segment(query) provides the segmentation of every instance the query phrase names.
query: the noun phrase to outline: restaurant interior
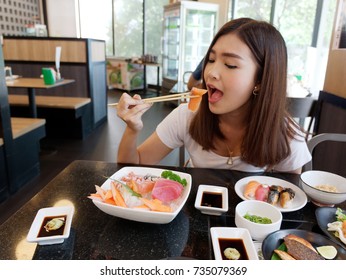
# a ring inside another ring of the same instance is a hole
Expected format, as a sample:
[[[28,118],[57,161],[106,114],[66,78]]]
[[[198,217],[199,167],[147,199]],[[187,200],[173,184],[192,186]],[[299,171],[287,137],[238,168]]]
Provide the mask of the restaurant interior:
[[[184,165],[189,157],[183,147],[173,150],[157,167],[192,175],[192,183],[183,211],[176,217],[160,226],[131,217],[122,219],[106,210],[101,211],[87,198],[97,185],[102,185],[110,175],[127,166],[117,163],[118,147],[126,125],[117,115],[116,107],[107,105],[118,102],[123,92],[148,98],[188,92],[187,81],[206,52],[215,33],[226,22],[237,17],[250,17],[271,22],[281,31],[288,47],[288,78],[287,105],[292,116],[307,132],[306,142],[311,141],[316,135],[329,134],[333,138],[314,147],[312,165],[307,169],[320,170],[346,178],[346,1],[293,1],[284,8],[285,1],[217,0],[184,1],[164,0],[141,0],[131,1],[113,0],[104,1],[72,0],[0,0],[0,89],[0,237],[12,235],[14,239],[0,249],[0,259],[215,259],[216,253],[211,234],[210,227],[234,227],[235,207],[242,199],[235,188],[236,184],[250,173],[195,169]],[[71,201],[74,207],[71,231],[63,243],[47,246],[34,240],[29,247],[19,247],[24,241],[37,212],[42,208],[71,205]],[[228,212],[219,215],[201,213],[194,205],[199,185],[214,185],[228,188]],[[308,199],[294,211],[283,211],[281,230],[293,229],[325,234],[318,226],[315,215],[320,208]],[[143,142],[166,116],[184,100],[159,102],[142,117],[145,127],[139,137],[139,143]],[[301,187],[301,176],[281,174],[255,174],[271,176]],[[131,244],[139,231],[144,234],[138,237],[143,255],[136,255],[138,248],[130,246],[125,250],[110,249]],[[102,236],[93,242],[93,235],[84,228],[82,222],[87,220],[95,228],[100,227],[95,234]],[[346,245],[337,241],[338,258],[346,260]],[[150,253],[149,243],[152,238],[164,241]],[[321,206],[342,207],[346,211],[346,198],[339,203]],[[13,228],[18,220],[26,220],[15,235]],[[90,212],[97,212],[93,218],[87,218]],[[92,244],[88,249],[84,246],[88,241]],[[115,244],[120,238],[124,244]]]

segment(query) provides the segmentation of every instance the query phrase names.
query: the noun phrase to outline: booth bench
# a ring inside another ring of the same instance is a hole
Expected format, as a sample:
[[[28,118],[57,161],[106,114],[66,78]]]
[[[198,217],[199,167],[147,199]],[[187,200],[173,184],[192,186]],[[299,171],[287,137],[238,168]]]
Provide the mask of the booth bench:
[[[91,98],[75,97],[47,96],[36,96],[36,102],[38,117],[46,119],[46,126],[47,136],[62,137],[83,138],[90,133],[92,129],[91,124]],[[9,94],[8,98],[11,109],[11,115],[24,115],[28,113],[28,107],[29,103],[27,95],[19,95]]]

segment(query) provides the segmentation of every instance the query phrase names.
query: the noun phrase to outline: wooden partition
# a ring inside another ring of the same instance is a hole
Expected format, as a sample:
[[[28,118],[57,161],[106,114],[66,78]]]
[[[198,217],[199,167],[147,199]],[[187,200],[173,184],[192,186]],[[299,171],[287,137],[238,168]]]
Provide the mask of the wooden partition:
[[[40,147],[39,142],[45,135],[45,120],[32,118],[11,118],[10,113],[10,109],[8,101],[8,93],[5,81],[4,71],[0,71],[0,203],[19,189],[27,182],[39,174],[40,170],[39,157],[39,153]],[[0,69],[4,69],[3,55],[1,45],[0,48]]]
[[[62,78],[70,79],[74,79],[76,82],[67,86],[51,89],[49,91],[36,89],[36,94],[41,95],[79,97],[87,97],[91,99],[92,105],[92,127],[94,128],[103,122],[107,120],[107,101],[106,68],[105,42],[101,40],[87,39],[63,38],[18,37],[5,36],[3,48],[5,63],[6,66],[11,66],[13,74],[25,77],[39,77],[43,67],[55,67],[55,51],[57,46],[62,46],[61,55],[60,70]],[[9,94],[26,94],[26,89],[9,89]]]

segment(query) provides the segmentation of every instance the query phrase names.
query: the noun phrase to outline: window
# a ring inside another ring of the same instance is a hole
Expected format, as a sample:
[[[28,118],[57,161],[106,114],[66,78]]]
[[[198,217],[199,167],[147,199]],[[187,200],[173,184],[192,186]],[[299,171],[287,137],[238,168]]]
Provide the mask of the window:
[[[125,58],[140,57],[144,54],[148,54],[155,55],[159,57],[161,53],[161,40],[162,28],[163,6],[169,3],[169,0],[102,0],[98,1],[88,0],[79,0],[80,12],[80,19],[81,37],[86,38],[102,39],[106,41],[106,55]],[[156,84],[156,69],[152,67],[147,67],[147,82]],[[145,39],[144,50],[143,47],[143,35]],[[145,18],[144,25],[142,19]]]
[[[281,33],[285,39],[288,51],[288,58],[289,90],[292,90],[291,94],[295,96],[297,90],[302,89],[301,86],[309,91],[314,96],[318,96],[319,91],[323,88],[324,79],[328,56],[333,23],[336,6],[336,1],[332,0],[308,0],[304,1],[296,0],[230,0],[229,5],[229,18],[250,17],[271,22]],[[303,95],[307,91],[303,89],[302,91]],[[300,87],[296,87],[297,83]]]
[[[79,0],[79,4],[80,30],[82,38],[90,38],[104,40],[106,41],[106,54],[108,55],[113,53],[112,18],[112,0],[100,0],[96,2],[92,0]]]

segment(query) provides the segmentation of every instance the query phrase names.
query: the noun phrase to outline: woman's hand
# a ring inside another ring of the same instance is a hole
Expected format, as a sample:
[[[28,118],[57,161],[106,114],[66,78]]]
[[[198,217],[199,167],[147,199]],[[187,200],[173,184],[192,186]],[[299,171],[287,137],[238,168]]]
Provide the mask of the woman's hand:
[[[132,97],[128,93],[123,93],[118,103],[117,110],[117,115],[124,121],[131,130],[138,132],[143,128],[142,115],[153,105],[150,103],[146,103],[141,99],[140,95],[136,94]]]

